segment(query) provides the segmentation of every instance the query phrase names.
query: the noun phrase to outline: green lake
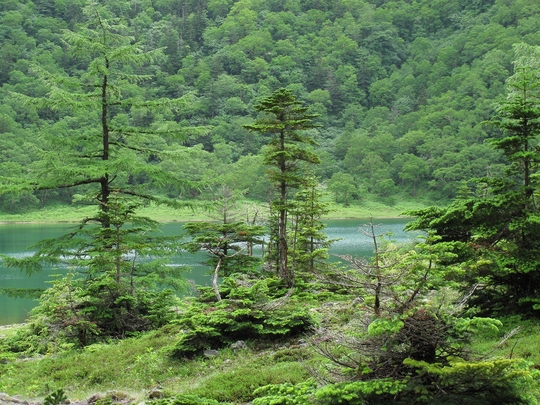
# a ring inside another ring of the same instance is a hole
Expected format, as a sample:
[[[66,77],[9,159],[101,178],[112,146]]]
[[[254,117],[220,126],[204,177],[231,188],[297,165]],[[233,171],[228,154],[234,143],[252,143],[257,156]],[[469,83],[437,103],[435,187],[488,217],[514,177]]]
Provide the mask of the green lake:
[[[74,224],[1,224],[0,229],[0,254],[18,257],[24,257],[32,254],[31,245],[43,239],[56,237],[68,232]],[[347,254],[366,257],[372,254],[372,241],[359,231],[359,227],[366,224],[368,220],[330,220],[325,222],[327,226],[326,231],[330,239],[340,239],[335,242],[330,250],[331,255],[340,255]],[[45,288],[52,279],[54,273],[62,273],[66,269],[49,270],[29,277],[16,269],[5,268],[0,264],[0,288]],[[0,325],[23,322],[32,308],[36,305],[36,301],[29,299],[15,299],[0,295]],[[193,280],[197,285],[208,285],[212,282],[209,273],[209,269],[200,263],[204,260],[205,254],[192,255],[187,253],[181,256],[176,257],[172,265],[186,266],[192,270],[186,273],[186,278]],[[389,219],[373,221],[378,226],[377,233],[392,233],[391,238],[398,242],[404,242],[415,238],[417,234],[410,234],[402,231],[409,219]],[[182,234],[182,222],[164,224],[161,231],[167,235]],[[338,260],[337,256],[332,256],[330,260]]]

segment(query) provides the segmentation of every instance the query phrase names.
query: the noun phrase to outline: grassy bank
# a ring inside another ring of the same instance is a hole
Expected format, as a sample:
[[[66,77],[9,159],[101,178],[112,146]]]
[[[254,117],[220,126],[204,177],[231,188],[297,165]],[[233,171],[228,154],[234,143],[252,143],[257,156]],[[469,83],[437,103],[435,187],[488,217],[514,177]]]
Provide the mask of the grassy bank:
[[[0,213],[0,222],[45,223],[72,222],[77,222],[87,217],[93,216],[95,212],[95,207],[83,206],[85,207],[71,206],[54,206],[16,214]],[[147,216],[160,222],[188,221],[202,220],[206,218],[202,209],[192,208],[174,209],[162,206],[150,206],[141,209],[140,215]]]
[[[290,342],[281,342],[279,347],[249,347],[240,351],[222,350],[217,356],[178,360],[171,358],[167,353],[167,348],[178,339],[178,328],[167,327],[161,330],[147,333],[139,337],[108,344],[95,344],[84,349],[65,352],[58,356],[47,356],[16,361],[0,367],[0,391],[28,399],[42,398],[52,391],[63,387],[71,400],[82,400],[96,394],[114,391],[124,393],[137,403],[148,398],[148,394],[158,385],[168,395],[180,393],[198,395],[223,401],[245,402],[253,398],[253,391],[258,387],[273,383],[299,383],[310,377],[305,363],[297,361],[303,359],[314,365],[317,361],[315,354],[309,350],[296,347]]]
[[[348,219],[381,218],[396,218],[403,217],[403,212],[420,209],[430,206],[422,202],[410,200],[404,200],[391,205],[387,205],[379,201],[367,201],[349,206],[345,208],[342,204],[332,203],[330,207],[331,211],[324,217],[328,219]]]
[[[424,202],[409,200],[402,200],[390,206],[379,201],[368,200],[360,203],[352,204],[346,208],[341,204],[330,202],[330,211],[324,218],[329,219],[347,219],[380,218],[396,218],[401,217],[403,212],[422,208],[427,206]],[[56,223],[61,222],[77,222],[82,219],[93,215],[95,207],[71,205],[73,206],[54,206],[26,212],[13,214],[9,213],[0,213],[0,222]],[[202,205],[193,204],[193,206],[180,209],[152,205],[141,209],[140,214],[160,222],[191,221],[204,221],[210,219]],[[263,204],[245,200],[245,204],[260,209],[263,214],[266,210]]]
[[[129,403],[139,403],[148,399],[157,386],[163,395],[195,395],[226,403],[243,404],[253,401],[255,389],[270,384],[287,383],[296,384],[317,376],[320,369],[329,366],[316,348],[302,339],[284,340],[262,345],[251,341],[245,349],[235,351],[228,348],[221,350],[215,356],[190,359],[172,359],[169,350],[181,332],[178,326],[170,325],[159,330],[146,333],[136,337],[106,344],[97,344],[78,350],[71,350],[59,354],[17,359],[5,359],[0,364],[0,391],[30,399],[41,398],[60,387],[64,389],[71,400],[81,400],[97,394],[103,396],[114,393],[115,398],[130,397]],[[540,365],[540,354],[535,346],[540,339],[540,329],[535,322],[514,319],[503,320],[504,325],[499,332],[478,333],[474,340],[472,350],[491,358],[523,358],[535,365]],[[319,317],[320,323],[339,329],[357,317],[358,309],[348,301],[323,304],[310,309]],[[519,326],[520,330],[506,340],[504,335]],[[3,337],[0,332],[0,347]]]

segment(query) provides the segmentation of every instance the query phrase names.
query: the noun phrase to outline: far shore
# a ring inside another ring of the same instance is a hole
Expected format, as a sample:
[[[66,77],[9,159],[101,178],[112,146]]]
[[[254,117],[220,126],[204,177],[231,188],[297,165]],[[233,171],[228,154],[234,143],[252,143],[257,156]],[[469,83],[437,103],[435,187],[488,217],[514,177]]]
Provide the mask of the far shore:
[[[27,324],[25,323],[16,323],[14,324],[0,325],[0,330],[10,329],[14,329],[19,328]]]
[[[428,205],[415,201],[405,201],[390,206],[376,201],[369,201],[362,203],[357,203],[345,208],[342,204],[331,203],[329,208],[331,209],[330,213],[322,217],[323,220],[338,219],[383,219],[406,218],[405,212],[424,208]],[[95,207],[89,207],[59,206],[57,207],[46,207],[42,209],[16,214],[0,214],[0,224],[6,225],[13,224],[48,224],[77,223],[93,214]],[[188,208],[176,209],[160,206],[149,206],[141,209],[139,213],[161,223],[208,221],[213,220],[202,208]],[[253,212],[259,209],[259,216],[267,210],[262,204],[246,201],[246,206]]]

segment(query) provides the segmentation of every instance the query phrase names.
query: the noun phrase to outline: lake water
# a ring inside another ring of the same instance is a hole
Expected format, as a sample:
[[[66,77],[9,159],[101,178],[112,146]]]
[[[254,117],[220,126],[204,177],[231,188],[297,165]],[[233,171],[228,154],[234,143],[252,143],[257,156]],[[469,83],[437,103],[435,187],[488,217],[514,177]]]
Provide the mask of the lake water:
[[[31,245],[43,239],[57,237],[69,231],[73,224],[1,224],[0,229],[0,253],[17,257],[32,255]],[[327,225],[326,232],[330,239],[340,239],[334,243],[329,254],[336,255],[348,254],[365,257],[371,255],[373,249],[371,239],[359,232],[359,228],[369,222],[365,220],[330,220],[325,222]],[[51,280],[53,271],[46,271],[29,277],[17,270],[3,267],[0,262],[0,288],[45,288]],[[23,322],[32,308],[36,305],[36,301],[31,299],[15,299],[0,295],[0,325]],[[185,254],[174,260],[176,265],[183,265],[191,267],[192,271],[186,274],[186,278],[191,279],[199,285],[210,285],[211,281],[208,268],[199,264],[204,260],[205,254]],[[377,234],[388,233],[392,234],[392,239],[398,242],[405,242],[417,237],[402,231],[409,219],[388,219],[386,220],[375,220]],[[172,235],[182,233],[183,222],[164,224],[162,230],[165,235]]]

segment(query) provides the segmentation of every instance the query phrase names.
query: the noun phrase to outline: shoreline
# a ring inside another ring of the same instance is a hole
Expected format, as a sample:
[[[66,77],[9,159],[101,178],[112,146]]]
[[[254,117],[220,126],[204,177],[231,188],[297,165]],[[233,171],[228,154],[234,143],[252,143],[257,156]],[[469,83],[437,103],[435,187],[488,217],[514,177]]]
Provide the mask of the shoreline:
[[[346,207],[335,203],[330,204],[330,212],[320,219],[325,220],[355,220],[384,219],[396,219],[411,218],[402,213],[428,207],[430,205],[417,201],[407,201],[391,206],[375,201],[367,201]],[[0,225],[29,224],[75,224],[86,218],[93,216],[96,208],[91,206],[83,207],[62,206],[58,207],[49,207],[20,214],[0,214]],[[213,221],[210,217],[200,210],[196,210],[191,208],[175,209],[152,205],[141,209],[139,214],[152,219],[160,223],[190,222]],[[265,207],[261,204],[245,201],[252,206],[256,204],[261,212]]]
[[[81,220],[45,220],[47,219],[39,220],[21,220],[15,219],[13,220],[5,219],[0,220],[0,225],[46,225],[69,224],[77,224],[81,222]],[[357,216],[343,217],[325,216],[321,218],[322,221],[333,220],[342,221],[349,220],[363,220],[373,218],[374,220],[379,219],[398,219],[413,218],[415,217],[404,215],[373,215],[371,216]],[[196,219],[178,219],[162,220],[156,221],[162,224],[169,224],[177,222],[201,222],[205,221],[210,222],[216,222],[210,218],[207,219],[203,218],[198,218]]]
[[[71,224],[78,224],[82,220],[28,220],[24,221],[20,220],[0,220],[0,225],[48,225]],[[377,216],[366,216],[358,217],[354,216],[346,217],[322,217],[321,221],[332,220],[388,220],[395,219],[397,220],[411,218],[415,217],[402,215]],[[182,219],[164,220],[156,221],[161,224],[195,222],[216,222],[209,219],[199,218],[197,219]]]
[[[4,329],[12,329],[16,328],[21,327],[27,324],[26,322],[21,322],[23,323],[16,323],[12,324],[0,325],[0,331]]]

